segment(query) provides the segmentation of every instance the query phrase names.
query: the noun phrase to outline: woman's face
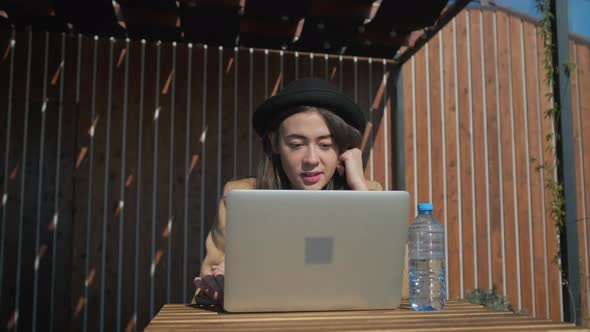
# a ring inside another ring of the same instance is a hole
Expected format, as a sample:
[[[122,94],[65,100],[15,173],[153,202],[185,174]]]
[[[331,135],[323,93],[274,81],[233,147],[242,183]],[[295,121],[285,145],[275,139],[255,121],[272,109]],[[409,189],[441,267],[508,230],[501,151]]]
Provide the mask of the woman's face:
[[[335,172],[339,157],[339,152],[334,142],[329,129],[325,120],[317,110],[312,109],[304,112],[297,113],[285,119],[280,126],[278,132],[277,146],[274,147],[276,153],[280,154],[283,169],[287,176],[293,189],[312,190],[320,190],[329,182]]]

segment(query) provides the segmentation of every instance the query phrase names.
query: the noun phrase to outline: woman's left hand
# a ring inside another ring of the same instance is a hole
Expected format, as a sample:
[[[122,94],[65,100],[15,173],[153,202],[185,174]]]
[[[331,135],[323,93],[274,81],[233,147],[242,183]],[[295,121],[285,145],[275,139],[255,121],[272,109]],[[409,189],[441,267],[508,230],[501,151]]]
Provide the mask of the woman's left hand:
[[[224,286],[224,261],[221,264],[212,266],[211,270],[194,279],[194,282],[197,289],[194,297],[196,304],[223,304]]]
[[[339,162],[336,168],[338,173],[342,176],[346,176],[347,182],[351,189],[356,190],[368,190],[365,182],[363,165],[362,164],[362,151],[357,148],[353,148],[342,153],[339,158]]]

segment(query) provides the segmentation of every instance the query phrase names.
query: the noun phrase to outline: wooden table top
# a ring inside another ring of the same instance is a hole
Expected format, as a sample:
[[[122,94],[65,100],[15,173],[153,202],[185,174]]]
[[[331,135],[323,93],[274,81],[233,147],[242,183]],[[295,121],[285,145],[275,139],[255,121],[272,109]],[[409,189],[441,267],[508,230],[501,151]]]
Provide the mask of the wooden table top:
[[[407,304],[402,304],[401,309],[395,310],[343,311],[321,312],[257,313],[224,313],[215,308],[205,308],[194,305],[176,304],[165,305],[147,327],[146,331],[269,331],[277,330],[288,331],[493,331],[497,330],[508,331],[522,331],[585,330],[580,328],[576,328],[574,324],[535,319],[527,316],[521,316],[508,312],[493,311],[477,305],[453,301],[448,303],[444,311],[432,312],[413,312]]]

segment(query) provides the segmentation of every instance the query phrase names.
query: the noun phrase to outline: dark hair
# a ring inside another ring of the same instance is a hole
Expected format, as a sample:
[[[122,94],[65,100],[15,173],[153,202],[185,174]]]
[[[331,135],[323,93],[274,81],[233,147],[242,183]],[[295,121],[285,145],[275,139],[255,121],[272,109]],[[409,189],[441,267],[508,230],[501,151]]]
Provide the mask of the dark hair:
[[[342,152],[360,146],[362,138],[361,134],[358,130],[347,123],[341,118],[331,111],[323,108],[311,106],[297,106],[287,111],[269,127],[269,129],[262,138],[264,152],[258,166],[256,185],[256,189],[291,189],[291,184],[283,169],[280,157],[280,155],[274,152],[272,147],[271,136],[278,140],[278,135],[270,135],[277,132],[280,125],[285,119],[297,113],[315,110],[324,118],[326,122],[335,144],[341,153]],[[348,190],[350,189],[344,177],[335,172],[334,175],[324,188],[330,190]]]

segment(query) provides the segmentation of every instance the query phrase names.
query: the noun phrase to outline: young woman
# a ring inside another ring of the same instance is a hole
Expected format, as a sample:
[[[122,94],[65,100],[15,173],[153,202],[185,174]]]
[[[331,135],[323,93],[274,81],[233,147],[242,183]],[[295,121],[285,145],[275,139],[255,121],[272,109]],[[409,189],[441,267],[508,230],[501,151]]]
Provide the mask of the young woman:
[[[318,79],[302,79],[289,84],[277,95],[268,99],[258,107],[253,116],[253,127],[262,140],[264,155],[259,165],[257,177],[228,182],[224,188],[224,194],[220,202],[217,219],[206,240],[207,254],[202,264],[200,277],[195,278],[196,292],[194,300],[197,303],[222,303],[223,295],[225,219],[225,194],[234,189],[287,189],[310,190],[381,190],[380,183],[365,180],[362,162],[362,153],[359,148],[366,123],[363,113],[358,105],[347,96],[341,93],[329,82]]]

